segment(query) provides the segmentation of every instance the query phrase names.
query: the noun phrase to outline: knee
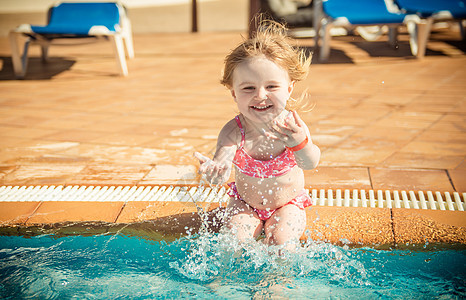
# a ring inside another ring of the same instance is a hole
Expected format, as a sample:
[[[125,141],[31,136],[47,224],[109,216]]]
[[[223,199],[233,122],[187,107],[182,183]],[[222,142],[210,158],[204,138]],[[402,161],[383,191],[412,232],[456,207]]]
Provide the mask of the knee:
[[[257,238],[260,234],[262,230],[262,226],[260,221],[253,216],[246,214],[242,213],[240,214],[232,215],[230,219],[226,224],[228,229],[236,236],[242,241],[253,238]]]
[[[266,236],[269,244],[272,245],[283,245],[289,243],[294,243],[299,241],[299,239],[304,231],[305,230],[298,227],[292,227],[288,228],[279,226],[274,227],[270,232],[268,232]]]

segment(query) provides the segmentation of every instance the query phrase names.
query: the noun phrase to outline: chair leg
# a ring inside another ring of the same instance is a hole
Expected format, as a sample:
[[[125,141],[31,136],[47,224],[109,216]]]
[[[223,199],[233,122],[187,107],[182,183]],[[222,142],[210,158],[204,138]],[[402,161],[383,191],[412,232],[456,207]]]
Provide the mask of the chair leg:
[[[20,51],[18,45],[18,38],[22,34],[15,32],[10,32],[9,35],[10,45],[12,53],[12,60],[14,72],[16,77],[21,79],[25,77],[27,66],[27,61],[28,63],[27,56],[30,39],[27,39],[24,45],[23,55],[21,57]]]
[[[328,61],[330,54],[330,46],[331,36],[330,31],[331,25],[328,21],[328,20],[324,19],[322,22],[322,34],[323,32],[322,41],[322,45],[320,48],[319,59],[322,63]]]
[[[389,27],[388,36],[389,40],[388,40],[390,47],[395,48],[397,47],[398,43],[398,26],[391,26]]]
[[[49,45],[47,44],[42,44],[41,47],[41,54],[42,62],[45,63],[47,62],[48,56]]]
[[[459,23],[460,30],[461,36],[463,41],[466,41],[466,29],[465,31],[466,20],[460,20]]]
[[[315,49],[318,49],[319,45],[319,43],[321,24],[323,12],[322,9],[322,0],[314,0],[313,3],[313,26],[315,31],[315,35],[314,39],[315,43],[314,45]]]
[[[425,55],[426,47],[430,32],[433,21],[433,18],[423,19],[418,22],[414,23],[415,22],[410,22],[407,24],[410,35],[410,42],[411,50],[412,54],[418,58],[423,58]]]
[[[128,74],[127,66],[126,61],[123,42],[122,36],[120,34],[117,34],[109,36],[111,41],[112,41],[113,47],[117,62],[117,65],[119,70],[119,74],[122,76],[127,76]]]
[[[133,41],[132,37],[131,32],[127,32],[123,38],[124,43],[128,59],[130,59],[134,58],[134,50]]]
[[[127,55],[128,59],[130,59],[134,58],[134,49],[132,35],[131,23],[128,18],[124,23],[123,26],[123,39]]]

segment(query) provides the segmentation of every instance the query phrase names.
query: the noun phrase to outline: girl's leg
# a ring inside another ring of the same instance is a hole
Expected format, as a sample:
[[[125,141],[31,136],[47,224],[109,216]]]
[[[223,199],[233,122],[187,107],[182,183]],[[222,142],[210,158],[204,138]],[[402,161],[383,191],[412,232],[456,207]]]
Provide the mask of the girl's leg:
[[[292,250],[301,237],[305,230],[306,224],[306,215],[305,211],[292,204],[288,204],[276,210],[272,217],[265,222],[264,228],[268,245],[282,245],[287,243],[286,249]]]
[[[243,201],[235,197],[231,197],[229,203],[227,207],[227,211],[229,215],[229,218],[227,222],[227,227],[235,233],[238,239],[242,242],[244,242],[250,239],[257,238],[261,234],[262,230],[262,222],[257,216],[253,209]]]

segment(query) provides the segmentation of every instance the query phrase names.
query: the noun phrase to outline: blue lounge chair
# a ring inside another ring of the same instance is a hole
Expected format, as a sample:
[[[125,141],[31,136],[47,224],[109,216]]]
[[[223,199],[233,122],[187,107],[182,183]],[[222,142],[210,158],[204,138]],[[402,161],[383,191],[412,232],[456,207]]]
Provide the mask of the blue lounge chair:
[[[429,21],[429,25],[438,21],[451,21],[455,20],[459,21],[460,28],[463,40],[466,38],[465,31],[462,21],[466,19],[466,0],[394,0],[394,2],[400,9],[409,14],[415,14]]]
[[[42,50],[42,60],[46,61],[49,46],[57,39],[72,38],[106,37],[112,42],[120,75],[125,76],[128,74],[125,56],[125,47],[128,58],[133,58],[134,54],[130,21],[126,14],[125,10],[119,3],[109,2],[65,2],[56,5],[50,8],[48,22],[47,26],[35,26],[28,24],[23,24],[11,31],[9,36],[12,53],[12,60],[15,74],[18,78],[22,78],[26,75],[28,46],[31,44],[37,44],[41,46]],[[18,40],[19,36],[27,36],[22,56],[20,54],[20,47],[18,47]]]
[[[419,30],[422,23],[421,18],[415,15],[408,15],[402,12],[395,6],[388,8],[384,0],[358,0],[354,1],[342,0],[315,0],[315,5],[314,10],[315,14],[314,19],[314,27],[316,31],[315,44],[319,48],[319,38],[322,36],[319,59],[324,62],[328,59],[330,52],[330,27],[335,26],[350,28],[354,28],[368,26],[380,26],[385,25],[389,26],[389,30],[390,43],[394,44],[396,37],[397,27],[404,24],[412,23],[414,28],[412,32],[416,37],[411,39],[411,52],[418,57],[424,56],[424,52],[419,52],[418,49],[425,48],[425,45],[419,45],[422,39],[425,30]],[[369,36],[361,30],[361,35],[368,40],[374,40],[378,35]]]
[[[417,14],[425,18],[433,16],[439,19],[458,19],[458,20],[466,18],[466,1],[462,0],[395,0],[395,2],[401,9],[407,13],[412,14]]]

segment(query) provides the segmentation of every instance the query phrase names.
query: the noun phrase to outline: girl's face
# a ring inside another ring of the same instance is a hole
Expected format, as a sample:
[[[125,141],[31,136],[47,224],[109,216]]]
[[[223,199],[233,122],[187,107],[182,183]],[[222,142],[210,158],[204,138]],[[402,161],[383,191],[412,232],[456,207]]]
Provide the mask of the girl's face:
[[[233,83],[231,92],[240,112],[246,118],[255,123],[269,123],[277,117],[284,111],[287,101],[290,97],[295,83],[290,81],[287,71],[262,55],[248,59],[237,66],[233,73]]]

